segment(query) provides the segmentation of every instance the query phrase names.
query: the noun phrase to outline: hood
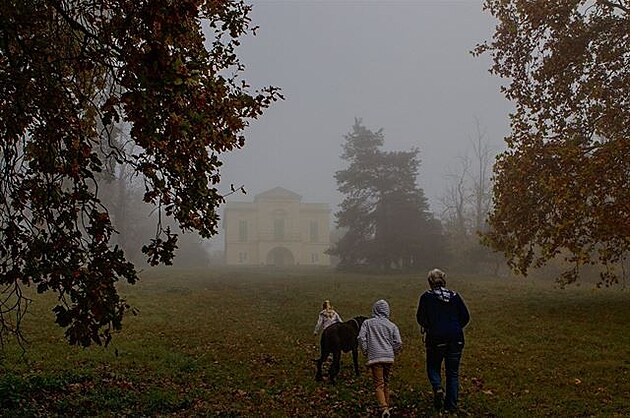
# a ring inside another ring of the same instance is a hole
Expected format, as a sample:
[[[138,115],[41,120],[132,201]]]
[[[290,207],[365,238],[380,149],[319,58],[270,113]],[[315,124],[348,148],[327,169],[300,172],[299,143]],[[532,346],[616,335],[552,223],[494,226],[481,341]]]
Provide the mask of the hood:
[[[428,291],[428,292],[436,297],[440,300],[448,303],[455,296],[455,292],[452,291],[444,287],[437,287]]]
[[[374,303],[372,310],[373,317],[383,317],[388,318],[390,313],[390,309],[389,305],[386,300],[381,299]]]

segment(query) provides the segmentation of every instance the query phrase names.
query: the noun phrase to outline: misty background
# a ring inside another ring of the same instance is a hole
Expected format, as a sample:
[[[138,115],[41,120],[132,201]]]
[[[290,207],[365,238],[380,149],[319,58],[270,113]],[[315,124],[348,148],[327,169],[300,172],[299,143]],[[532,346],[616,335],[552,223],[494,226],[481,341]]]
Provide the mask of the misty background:
[[[281,87],[285,100],[276,103],[247,129],[245,148],[223,154],[222,191],[227,193],[231,183],[236,187],[244,186],[247,194],[237,193],[228,196],[227,201],[252,201],[255,195],[279,185],[303,196],[303,202],[327,202],[332,209],[331,223],[342,197],[337,191],[334,173],[345,166],[340,157],[345,134],[350,132],[355,118],[360,118],[368,129],[375,131],[382,128],[385,139],[384,150],[408,150],[414,147],[420,148],[421,165],[418,182],[429,200],[430,208],[438,217],[441,210],[440,197],[447,186],[449,172],[457,171],[462,156],[471,152],[471,140],[477,136],[477,126],[495,153],[504,149],[503,138],[508,134],[511,105],[500,93],[501,80],[489,73],[490,61],[489,56],[475,57],[469,54],[476,44],[490,39],[494,31],[495,20],[482,9],[482,1],[386,1],[308,1],[259,0],[253,3],[252,25],[258,26],[257,35],[243,38],[239,56],[246,67],[245,78],[255,88],[271,85]],[[211,244],[213,251],[223,248],[221,233]]]
[[[493,146],[502,150],[504,136],[508,133],[510,104],[499,93],[500,81],[488,73],[489,57],[473,57],[469,52],[477,43],[491,38],[495,22],[481,10],[481,1],[283,1],[265,0],[254,3],[252,22],[260,26],[257,36],[244,38],[240,53],[246,68],[246,77],[255,88],[270,84],[282,87],[285,100],[272,105],[259,120],[253,121],[246,134],[247,142],[243,149],[224,154],[223,180],[225,184],[244,185],[250,196],[232,195],[229,200],[251,200],[255,194],[279,185],[301,194],[308,200],[330,202],[334,207],[341,199],[332,175],[344,165],[339,156],[344,135],[350,131],[355,117],[361,118],[369,130],[384,129],[386,150],[406,150],[416,146],[421,149],[422,166],[419,181],[434,209],[444,184],[444,175],[450,165],[457,165],[457,157],[469,148],[469,137],[475,134],[475,117],[479,120]]]

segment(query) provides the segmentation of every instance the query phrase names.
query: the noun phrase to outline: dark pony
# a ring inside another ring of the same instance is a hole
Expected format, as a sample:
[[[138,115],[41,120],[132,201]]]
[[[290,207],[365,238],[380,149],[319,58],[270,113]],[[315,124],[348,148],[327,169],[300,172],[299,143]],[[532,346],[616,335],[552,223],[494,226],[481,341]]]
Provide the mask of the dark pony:
[[[334,356],[328,372],[330,382],[334,383],[340,368],[341,351],[346,352],[352,351],[355,374],[359,376],[358,353],[358,344],[357,337],[362,324],[368,318],[363,316],[357,316],[348,321],[333,324],[327,327],[322,333],[320,343],[320,358],[315,360],[317,364],[317,371],[315,379],[318,381],[322,381],[322,366],[331,352]]]

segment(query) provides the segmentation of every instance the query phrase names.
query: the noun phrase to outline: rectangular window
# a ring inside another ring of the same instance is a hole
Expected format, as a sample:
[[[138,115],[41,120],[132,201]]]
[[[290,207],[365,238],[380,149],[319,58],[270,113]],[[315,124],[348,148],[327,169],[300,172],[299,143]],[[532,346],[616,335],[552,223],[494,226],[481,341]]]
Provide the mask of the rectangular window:
[[[277,240],[284,240],[285,234],[285,224],[284,219],[278,219],[274,220],[274,239]]]
[[[239,230],[238,228],[239,234],[239,241],[243,242],[247,241],[247,221],[245,220],[240,220],[239,223]]]
[[[314,264],[318,264],[319,260],[319,254],[315,253],[312,253],[311,256],[311,263]]]
[[[247,253],[245,252],[239,252],[239,263],[244,264],[242,263],[246,263],[247,259]]]
[[[318,222],[316,221],[311,221],[310,224],[310,235],[309,233],[310,238],[310,242],[318,242],[319,240],[319,233]]]

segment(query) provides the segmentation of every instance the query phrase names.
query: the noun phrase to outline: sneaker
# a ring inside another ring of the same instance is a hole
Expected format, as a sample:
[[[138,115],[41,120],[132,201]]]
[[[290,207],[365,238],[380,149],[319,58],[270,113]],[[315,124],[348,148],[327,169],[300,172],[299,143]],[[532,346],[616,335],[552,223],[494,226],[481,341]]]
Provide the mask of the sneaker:
[[[436,388],[438,389],[434,389],[434,407],[436,410],[440,410],[442,408],[444,399],[444,392],[442,388]]]

